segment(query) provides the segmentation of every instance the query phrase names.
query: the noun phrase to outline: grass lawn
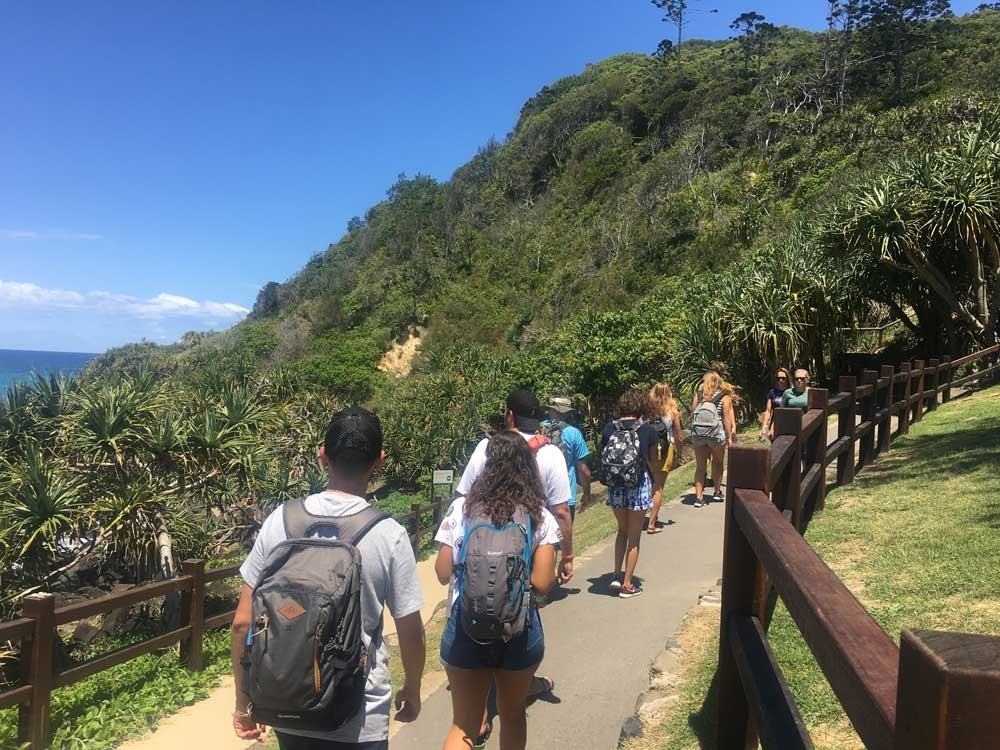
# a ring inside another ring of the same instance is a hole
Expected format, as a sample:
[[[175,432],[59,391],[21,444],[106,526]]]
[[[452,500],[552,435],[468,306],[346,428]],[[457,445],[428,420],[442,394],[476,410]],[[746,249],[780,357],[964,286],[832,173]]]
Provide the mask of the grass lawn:
[[[909,435],[894,442],[891,451],[857,477],[854,484],[828,493],[826,510],[814,518],[805,537],[897,642],[902,628],[922,628],[977,633],[1000,633],[1000,462],[1000,388],[992,388],[943,406],[912,427]],[[646,738],[627,745],[634,750],[710,748],[715,709],[712,687],[718,646],[718,611],[701,610],[688,619],[682,639],[688,645],[685,668],[688,681],[682,688],[678,709]],[[842,750],[862,747],[786,609],[779,604],[770,629],[771,643],[818,750]]]

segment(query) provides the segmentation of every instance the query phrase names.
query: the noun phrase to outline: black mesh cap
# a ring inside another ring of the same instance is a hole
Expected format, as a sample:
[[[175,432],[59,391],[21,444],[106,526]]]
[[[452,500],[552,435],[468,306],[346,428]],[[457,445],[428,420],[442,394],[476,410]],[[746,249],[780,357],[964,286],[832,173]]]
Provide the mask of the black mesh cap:
[[[524,432],[531,433],[538,432],[540,421],[546,417],[536,396],[529,391],[521,389],[513,391],[507,398],[507,408],[513,413],[517,427]]]
[[[350,472],[364,471],[372,466],[381,454],[383,443],[382,425],[376,415],[360,407],[352,407],[338,412],[333,416],[327,429],[324,445],[327,458],[334,466]]]

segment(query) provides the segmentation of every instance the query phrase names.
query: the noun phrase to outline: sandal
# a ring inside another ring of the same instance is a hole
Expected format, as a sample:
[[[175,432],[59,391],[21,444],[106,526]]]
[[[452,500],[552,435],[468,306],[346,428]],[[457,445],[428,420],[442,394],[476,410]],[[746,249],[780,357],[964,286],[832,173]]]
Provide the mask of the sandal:
[[[542,689],[529,691],[528,698],[530,699],[542,695],[554,692],[555,684],[553,679],[548,677],[535,675],[532,679],[532,684],[533,688],[537,684],[536,681],[540,681],[544,687]]]
[[[491,736],[493,728],[493,722],[489,721],[485,729],[475,741],[473,748],[476,750],[483,750]]]
[[[663,529],[662,527],[653,526],[648,528],[647,529],[647,534],[655,534],[662,533]]]

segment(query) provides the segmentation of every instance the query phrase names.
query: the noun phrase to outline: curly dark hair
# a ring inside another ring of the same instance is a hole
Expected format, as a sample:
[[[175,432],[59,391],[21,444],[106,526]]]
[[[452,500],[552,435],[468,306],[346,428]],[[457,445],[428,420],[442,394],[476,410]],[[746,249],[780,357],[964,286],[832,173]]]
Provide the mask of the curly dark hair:
[[[505,431],[492,435],[487,446],[485,467],[466,496],[465,513],[469,517],[479,514],[487,516],[497,525],[507,523],[520,506],[537,526],[541,524],[544,495],[535,456],[525,439],[518,432]]]
[[[638,389],[631,389],[622,394],[617,403],[616,411],[619,418],[624,417],[636,417],[649,418],[651,407],[648,392]]]

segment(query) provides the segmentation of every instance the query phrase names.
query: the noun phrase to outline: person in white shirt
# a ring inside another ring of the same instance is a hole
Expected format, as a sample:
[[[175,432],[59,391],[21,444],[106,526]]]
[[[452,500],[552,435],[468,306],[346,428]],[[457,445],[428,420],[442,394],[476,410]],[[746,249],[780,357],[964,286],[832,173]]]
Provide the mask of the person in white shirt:
[[[558,575],[560,584],[567,582],[573,577],[573,522],[569,504],[570,490],[567,465],[561,450],[538,433],[541,422],[547,415],[534,395],[525,390],[515,390],[509,395],[506,403],[505,422],[507,429],[519,433],[534,451],[547,509],[551,512],[559,528],[561,537],[559,542],[560,556]],[[461,477],[457,490],[457,495],[467,495],[485,467],[488,439],[484,439],[477,445]]]
[[[460,612],[458,587],[452,581],[471,518],[488,518],[490,523],[500,526],[519,516],[526,519],[530,558],[530,583],[532,592],[545,595],[554,583],[555,545],[558,541],[558,527],[552,514],[544,507],[542,488],[534,455],[525,441],[512,432],[502,432],[492,437],[486,450],[486,462],[466,496],[459,497],[452,503],[435,537],[441,546],[434,566],[440,582],[452,582],[452,611],[441,640],[440,658],[447,671],[453,706],[453,723],[444,743],[444,750],[467,750],[489,737],[489,727],[482,727],[489,694],[495,680],[500,721],[500,747],[504,750],[523,750],[526,746],[526,707],[533,676],[544,656],[544,636],[537,606],[531,600],[524,632],[506,641],[478,642],[466,633]]]
[[[281,730],[276,733],[280,750],[383,750],[387,749],[391,691],[388,648],[382,637],[383,614],[387,607],[394,619],[405,677],[403,686],[395,694],[398,721],[414,721],[421,710],[420,690],[425,658],[424,628],[420,613],[423,603],[413,553],[406,529],[393,519],[386,519],[371,529],[357,545],[363,560],[361,599],[363,642],[370,655],[363,710],[334,731]],[[350,408],[333,415],[318,457],[328,473],[328,488],[305,499],[306,512],[318,516],[337,517],[355,514],[369,507],[364,497],[370,478],[384,462],[381,425],[377,417],[364,409]],[[249,696],[242,688],[240,661],[252,617],[251,608],[252,593],[271,551],[287,539],[281,506],[264,520],[253,548],[240,570],[244,583],[232,628],[232,660],[236,683],[236,702],[233,723],[236,734],[243,740],[260,739],[265,727],[255,723],[248,708]],[[331,526],[319,526],[315,536],[330,536]]]

